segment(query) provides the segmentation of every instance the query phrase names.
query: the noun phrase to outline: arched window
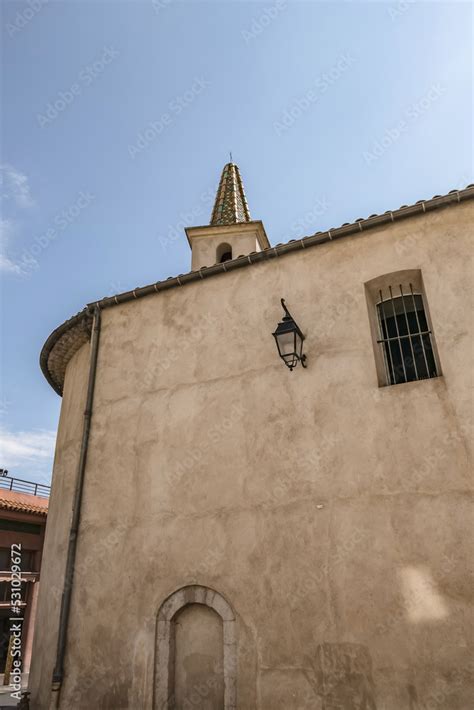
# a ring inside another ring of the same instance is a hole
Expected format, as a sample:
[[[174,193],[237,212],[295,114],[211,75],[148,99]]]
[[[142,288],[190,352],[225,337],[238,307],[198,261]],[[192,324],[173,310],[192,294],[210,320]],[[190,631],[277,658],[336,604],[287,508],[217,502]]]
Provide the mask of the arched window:
[[[232,247],[227,243],[223,243],[218,246],[216,254],[216,263],[222,263],[232,259]]]

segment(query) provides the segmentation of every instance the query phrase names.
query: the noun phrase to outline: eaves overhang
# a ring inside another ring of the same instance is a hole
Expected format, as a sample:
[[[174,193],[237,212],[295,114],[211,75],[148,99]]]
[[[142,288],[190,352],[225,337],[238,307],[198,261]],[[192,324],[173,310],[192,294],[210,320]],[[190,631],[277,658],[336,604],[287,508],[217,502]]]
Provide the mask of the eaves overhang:
[[[68,362],[74,354],[90,337],[93,313],[96,307],[103,309],[194,282],[199,281],[257,263],[349,236],[358,234],[382,225],[419,215],[441,208],[455,205],[474,198],[474,183],[464,189],[451,191],[444,195],[437,195],[427,200],[421,200],[410,206],[403,206],[395,210],[358,219],[351,223],[346,223],[339,227],[283,243],[224,262],[173,277],[90,303],[80,312],[53,331],[44,344],[40,357],[40,366],[45,377],[55,391],[62,396],[65,373]]]

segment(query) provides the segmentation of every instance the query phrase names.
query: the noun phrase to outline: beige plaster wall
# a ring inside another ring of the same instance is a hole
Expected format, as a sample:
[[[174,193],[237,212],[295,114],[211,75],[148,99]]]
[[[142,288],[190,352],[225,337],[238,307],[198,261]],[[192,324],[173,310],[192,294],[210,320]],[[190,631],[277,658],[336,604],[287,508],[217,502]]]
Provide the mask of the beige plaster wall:
[[[59,614],[65,569],[75,483],[82,433],[82,424],[87,382],[90,346],[86,342],[68,363],[57,438],[53,471],[52,488],[47,521],[41,571],[41,580],[36,619],[29,684],[37,707],[49,708],[52,675],[55,661]],[[79,567],[75,578],[81,583],[81,575]]]
[[[236,229],[230,232],[223,229],[221,233],[217,236],[206,235],[193,238],[193,244],[191,260],[191,270],[197,270],[205,266],[209,267],[218,262],[216,255],[218,247],[224,243],[228,243],[232,248],[232,257],[235,258],[256,251],[261,251],[256,237],[257,229],[252,233],[247,230],[239,235],[237,227]]]
[[[94,573],[78,577],[74,587],[61,709],[152,710],[155,655],[155,618],[164,598],[184,585],[199,584],[220,591],[235,611],[238,645],[237,704],[240,709],[411,710],[424,707],[468,710],[473,690],[469,645],[472,641],[471,484],[469,436],[472,322],[467,305],[472,286],[471,245],[473,205],[465,203],[132,302],[104,311],[98,365],[98,375],[78,549],[78,566],[90,559]],[[443,373],[441,378],[382,388],[378,387],[364,286],[371,278],[400,269],[421,269]],[[76,451],[88,363],[85,346],[69,364],[61,418],[39,606],[36,661],[32,673],[33,710],[46,710],[57,618],[49,592],[62,576],[74,467],[62,464],[69,451]],[[281,315],[279,297],[284,297],[305,334],[308,368],[289,372],[278,358],[271,333]]]

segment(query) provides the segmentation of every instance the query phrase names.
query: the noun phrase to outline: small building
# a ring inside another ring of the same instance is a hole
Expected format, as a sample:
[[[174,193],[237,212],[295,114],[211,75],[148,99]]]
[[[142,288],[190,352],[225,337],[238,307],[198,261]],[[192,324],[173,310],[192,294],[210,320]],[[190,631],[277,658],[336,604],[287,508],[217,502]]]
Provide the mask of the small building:
[[[91,303],[48,336],[40,361],[49,384],[63,397],[56,452],[30,688],[32,710],[275,710],[411,710],[437,707],[462,710],[472,707],[472,581],[470,577],[472,493],[471,465],[472,369],[472,253],[474,185],[271,247],[262,222],[251,218],[237,165],[224,167],[210,224],[186,228],[191,251],[191,271]],[[61,612],[51,589],[64,590]]]
[[[38,596],[40,584],[40,574],[49,498],[49,486],[6,476],[0,476],[0,677],[8,681],[10,639],[10,631],[12,579],[11,566],[12,552],[20,558],[21,578],[21,601],[20,606],[22,622],[21,654],[22,672],[28,674],[30,667]]]

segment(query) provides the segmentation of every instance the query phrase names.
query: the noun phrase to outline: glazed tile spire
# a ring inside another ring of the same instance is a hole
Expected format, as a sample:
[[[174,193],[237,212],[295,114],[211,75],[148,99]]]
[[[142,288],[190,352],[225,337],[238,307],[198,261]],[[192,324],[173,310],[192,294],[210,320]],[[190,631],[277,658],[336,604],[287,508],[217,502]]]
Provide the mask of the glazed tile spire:
[[[218,189],[210,223],[212,226],[221,225],[227,225],[251,221],[250,215],[241,177],[238,166],[232,162],[224,166]]]

